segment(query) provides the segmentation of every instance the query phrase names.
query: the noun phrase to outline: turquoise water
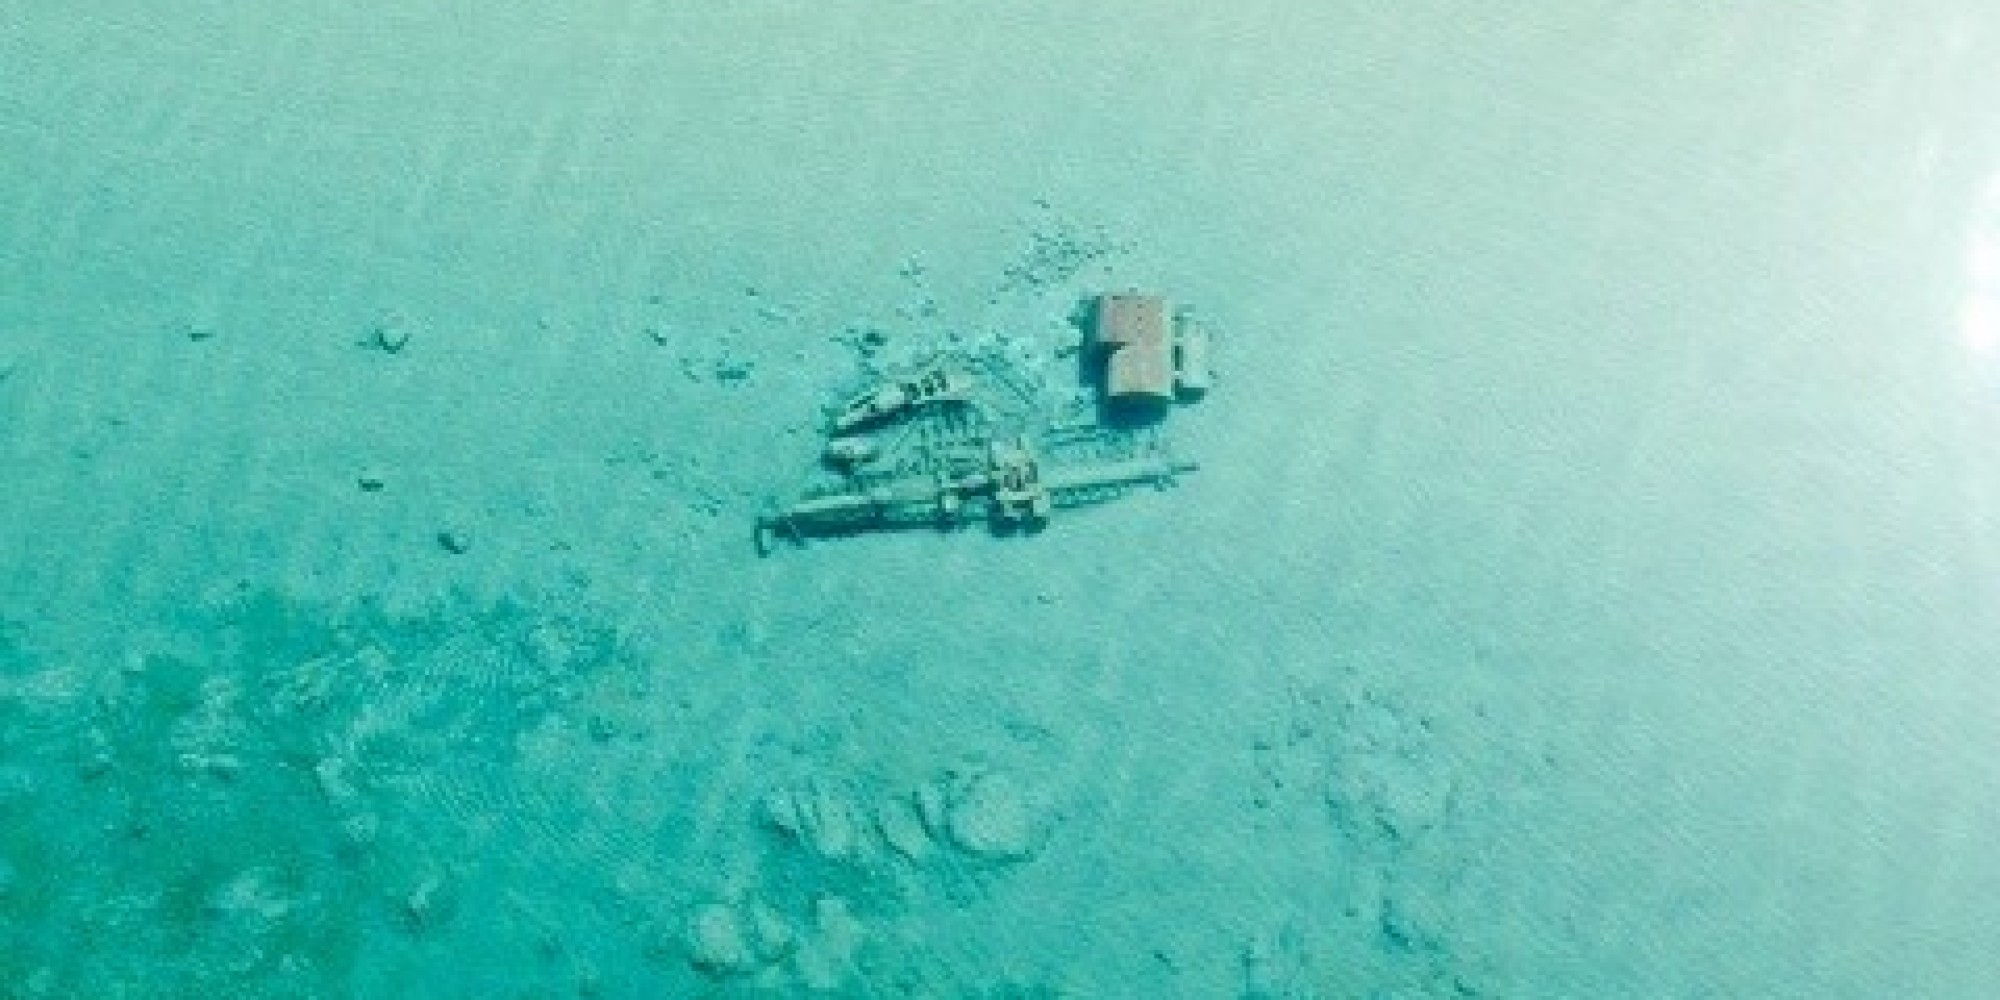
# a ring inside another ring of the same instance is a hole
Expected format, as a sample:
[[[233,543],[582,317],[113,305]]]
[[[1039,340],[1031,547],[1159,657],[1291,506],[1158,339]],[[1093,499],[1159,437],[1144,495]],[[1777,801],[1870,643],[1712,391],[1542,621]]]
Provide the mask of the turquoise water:
[[[1996,997],[2000,980],[2000,173],[2000,14],[1983,5],[1554,3],[1506,13],[1478,3],[730,3],[104,3],[0,3],[0,995],[11,997]],[[857,336],[915,351],[969,336],[1056,335],[1080,297],[1133,286],[1195,303],[1218,331],[1216,391],[1168,419],[1201,472],[1015,537],[916,531],[754,554],[749,526],[811,467],[823,405],[854,386]]]

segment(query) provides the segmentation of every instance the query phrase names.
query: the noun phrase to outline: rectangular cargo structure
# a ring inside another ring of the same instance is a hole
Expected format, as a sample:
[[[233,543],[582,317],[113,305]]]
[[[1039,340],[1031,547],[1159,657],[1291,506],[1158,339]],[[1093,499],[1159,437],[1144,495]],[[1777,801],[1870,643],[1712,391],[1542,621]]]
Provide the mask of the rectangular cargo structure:
[[[1198,399],[1208,391],[1212,383],[1210,360],[1209,334],[1206,327],[1191,311],[1183,310],[1174,319],[1174,336],[1173,355],[1176,385],[1180,395],[1187,400]]]
[[[1162,297],[1129,293],[1102,296],[1098,301],[1095,319],[1095,346],[1106,353],[1105,392],[1111,399],[1132,402],[1151,400],[1166,401],[1174,397],[1175,380],[1171,309]]]

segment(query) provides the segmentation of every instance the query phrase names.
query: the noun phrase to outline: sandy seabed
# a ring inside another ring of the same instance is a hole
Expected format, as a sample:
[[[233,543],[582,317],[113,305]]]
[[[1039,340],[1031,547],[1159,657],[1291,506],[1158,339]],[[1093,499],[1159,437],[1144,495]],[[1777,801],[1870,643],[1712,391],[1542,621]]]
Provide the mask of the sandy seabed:
[[[132,4],[0,11],[0,911],[0,997],[1988,997],[1999,995],[2000,781],[1996,367],[1962,325],[1988,294],[2000,20],[1970,3],[1702,13],[1650,2],[1503,14],[1472,4],[1009,5],[831,4],[342,5],[187,2],[168,15]],[[861,383],[868,356],[1000,340],[1057,379],[1078,301],[1128,287],[1196,304],[1216,331],[1216,390],[1168,419],[1200,472],[1020,534],[915,530],[754,552],[754,518],[797,491],[820,446],[824,407]]]

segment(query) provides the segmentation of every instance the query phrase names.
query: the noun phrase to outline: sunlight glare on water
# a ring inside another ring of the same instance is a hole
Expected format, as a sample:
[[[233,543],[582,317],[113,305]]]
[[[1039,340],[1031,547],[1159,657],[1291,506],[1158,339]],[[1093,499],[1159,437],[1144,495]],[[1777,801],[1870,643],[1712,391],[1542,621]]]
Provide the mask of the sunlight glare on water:
[[[1963,345],[1985,364],[2000,362],[2000,174],[1989,183],[1975,211],[1970,232],[1966,272],[1967,290],[1960,314],[1960,331]]]

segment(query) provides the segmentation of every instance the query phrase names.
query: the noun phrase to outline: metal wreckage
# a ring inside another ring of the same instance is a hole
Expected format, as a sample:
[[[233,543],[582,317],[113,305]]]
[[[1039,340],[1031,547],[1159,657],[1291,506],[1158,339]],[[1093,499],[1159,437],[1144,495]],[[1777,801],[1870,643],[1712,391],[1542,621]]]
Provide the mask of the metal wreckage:
[[[1191,309],[1175,309],[1163,297],[1129,292],[1099,296],[1082,304],[1078,371],[1084,391],[1069,391],[1063,404],[1051,405],[1039,381],[1022,373],[1000,350],[943,350],[897,368],[831,410],[818,481],[793,502],[758,516],[755,527],[756,548],[766,554],[779,539],[801,544],[812,538],[909,527],[952,528],[983,521],[999,532],[1039,530],[1055,511],[1110,500],[1139,485],[1167,486],[1198,465],[1171,452],[1165,420],[1176,403],[1193,403],[1206,395],[1211,385],[1210,332]]]

